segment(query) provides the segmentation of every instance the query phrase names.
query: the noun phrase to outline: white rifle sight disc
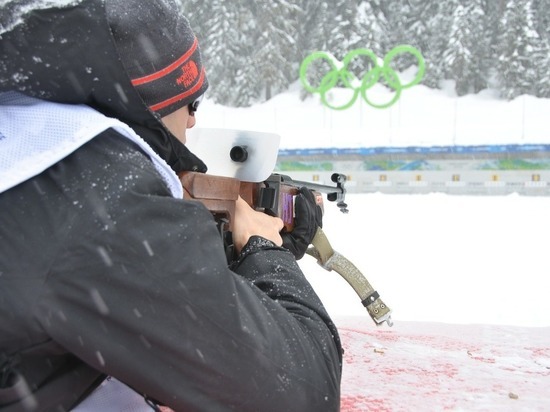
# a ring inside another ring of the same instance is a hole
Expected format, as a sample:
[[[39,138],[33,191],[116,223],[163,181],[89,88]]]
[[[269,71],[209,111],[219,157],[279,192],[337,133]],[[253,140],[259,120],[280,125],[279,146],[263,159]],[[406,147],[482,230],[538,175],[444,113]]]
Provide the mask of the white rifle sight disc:
[[[235,178],[247,182],[263,182],[273,173],[277,159],[280,141],[280,136],[276,134],[252,131],[208,128],[194,128],[188,130],[186,146],[196,155],[205,162],[208,168],[208,174]]]

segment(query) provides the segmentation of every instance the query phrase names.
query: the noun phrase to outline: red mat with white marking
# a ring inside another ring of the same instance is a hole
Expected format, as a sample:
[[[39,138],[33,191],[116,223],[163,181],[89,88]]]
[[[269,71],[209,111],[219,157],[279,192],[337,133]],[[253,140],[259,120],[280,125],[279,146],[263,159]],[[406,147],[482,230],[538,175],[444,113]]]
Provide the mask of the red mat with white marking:
[[[369,318],[335,318],[345,350],[343,371],[341,412],[382,411],[550,411],[550,328],[533,328],[493,325],[461,325],[396,321],[392,329],[386,326],[376,327]]]

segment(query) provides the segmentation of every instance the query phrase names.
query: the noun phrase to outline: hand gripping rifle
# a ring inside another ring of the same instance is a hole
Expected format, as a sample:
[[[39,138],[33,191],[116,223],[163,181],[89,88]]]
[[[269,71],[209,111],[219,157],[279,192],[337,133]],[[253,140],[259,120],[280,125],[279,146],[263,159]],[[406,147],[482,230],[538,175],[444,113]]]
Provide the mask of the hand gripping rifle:
[[[346,175],[335,173],[330,177],[335,186],[293,180],[289,176],[273,173],[261,181],[248,181],[248,170],[221,170],[225,175],[221,176],[191,172],[183,172],[179,176],[184,189],[184,198],[201,202],[209,209],[223,229],[231,231],[233,226],[236,201],[240,195],[253,209],[282,218],[286,231],[292,231],[294,224],[294,198],[301,187],[306,187],[314,191],[317,203],[323,210],[323,197],[320,193],[326,193],[328,201],[335,202],[342,213],[349,213],[345,200],[346,188],[345,190]],[[389,326],[393,325],[390,308],[383,302],[378,293],[353,263],[333,249],[323,230],[318,228],[311,245],[306,252],[317,260],[318,264],[326,270],[338,272],[352,287],[376,325],[382,325],[385,321]],[[234,138],[228,149],[232,163],[237,164],[246,162],[250,148],[242,144],[242,137]],[[207,154],[206,144],[204,153],[200,153],[201,145],[196,145],[195,150],[199,156]],[[226,132],[215,131],[215,135],[219,146],[219,135]],[[244,178],[226,176],[241,174]],[[261,137],[261,134],[255,133],[254,138]],[[245,141],[250,143],[250,138],[246,135]],[[274,135],[267,136],[272,140]],[[265,162],[260,167],[265,167]]]

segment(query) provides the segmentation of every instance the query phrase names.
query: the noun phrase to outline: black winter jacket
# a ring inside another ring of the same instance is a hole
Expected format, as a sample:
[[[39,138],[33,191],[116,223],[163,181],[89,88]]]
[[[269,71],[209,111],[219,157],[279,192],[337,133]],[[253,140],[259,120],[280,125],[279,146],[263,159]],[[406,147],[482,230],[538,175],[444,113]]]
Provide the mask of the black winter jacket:
[[[138,391],[178,411],[337,411],[341,370],[341,349],[336,329],[290,252],[258,237],[252,239],[231,271],[227,266],[223,244],[211,214],[198,203],[174,198],[147,155],[135,144],[110,128],[47,170],[0,194],[0,411],[67,411],[110,374]],[[59,18],[57,9],[38,12],[29,17],[28,25],[0,34],[0,90],[17,90],[54,101],[88,104],[105,114],[118,116],[143,138],[176,170],[204,170],[204,165],[161,126],[133,92],[117,62],[106,25],[102,0],[84,0]],[[101,88],[83,78],[78,87],[86,92],[71,91],[71,82],[63,84],[63,76],[49,83],[50,73],[39,73],[30,61],[43,61],[63,51],[48,45],[48,39],[71,26],[86,47],[72,49],[66,53],[84,53],[71,61],[76,73],[83,60],[89,60]],[[105,88],[105,81],[115,82],[127,93],[123,103],[113,103],[114,96]],[[88,50],[101,54],[111,57],[95,63]],[[26,73],[14,82],[13,70]]]
[[[50,406],[38,410],[54,410],[48,391],[55,393],[54,401],[69,408],[101,373],[110,375],[179,411],[194,410],[214,411],[228,409],[243,411],[337,410],[340,369],[334,326],[290,253],[267,242],[252,246],[232,272],[228,269],[220,236],[209,212],[198,203],[173,199],[148,158],[129,141],[109,130],[40,175],[0,195],[0,320],[0,347],[3,354],[13,358],[13,368],[23,375],[39,403]],[[68,385],[62,397],[54,385]],[[82,379],[82,387],[70,388]]]

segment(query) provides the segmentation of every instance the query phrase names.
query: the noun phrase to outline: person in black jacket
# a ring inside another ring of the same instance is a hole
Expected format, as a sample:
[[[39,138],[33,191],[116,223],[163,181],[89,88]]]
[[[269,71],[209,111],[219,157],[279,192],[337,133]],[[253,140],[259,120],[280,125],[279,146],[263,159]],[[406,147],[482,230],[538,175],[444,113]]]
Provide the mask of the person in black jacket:
[[[283,241],[281,220],[255,211],[239,199],[233,236],[238,255],[228,268],[223,242],[211,213],[199,203],[182,199],[182,188],[176,174],[182,171],[206,172],[206,165],[185,147],[185,129],[194,126],[196,108],[208,85],[196,39],[175,0],[59,0],[54,7],[51,2],[8,0],[0,8],[0,288],[0,411],[59,411],[114,410],[125,402],[136,402],[125,410],[146,410],[162,404],[176,411],[335,411],[339,409],[342,352],[337,330],[297,263],[314,234],[310,222],[320,224],[318,211],[305,191],[297,199],[297,232]]]

